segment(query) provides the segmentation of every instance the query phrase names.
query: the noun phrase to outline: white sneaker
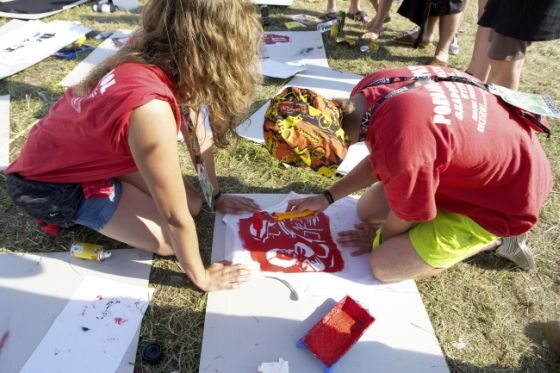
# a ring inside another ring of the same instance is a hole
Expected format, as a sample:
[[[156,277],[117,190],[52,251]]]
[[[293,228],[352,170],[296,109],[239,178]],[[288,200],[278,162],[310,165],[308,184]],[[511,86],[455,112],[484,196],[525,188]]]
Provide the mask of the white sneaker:
[[[527,245],[527,234],[521,234],[523,235],[502,238],[502,244],[496,249],[495,254],[511,261],[524,270],[534,270],[536,267],[532,254]]]
[[[460,52],[460,48],[458,43],[459,39],[459,35],[457,32],[453,38],[452,42],[449,47],[449,53],[454,55],[458,55]]]

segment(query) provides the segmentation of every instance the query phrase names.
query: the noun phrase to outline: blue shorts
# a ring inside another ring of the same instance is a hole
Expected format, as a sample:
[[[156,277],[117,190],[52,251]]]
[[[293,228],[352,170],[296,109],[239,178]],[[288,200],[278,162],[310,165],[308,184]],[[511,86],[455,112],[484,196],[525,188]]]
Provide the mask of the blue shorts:
[[[111,179],[110,181],[113,185],[113,192],[108,196],[104,197],[84,198],[78,210],[74,216],[74,223],[77,224],[82,225],[97,231],[101,230],[112,218],[119,204],[122,191],[122,184],[119,180]]]

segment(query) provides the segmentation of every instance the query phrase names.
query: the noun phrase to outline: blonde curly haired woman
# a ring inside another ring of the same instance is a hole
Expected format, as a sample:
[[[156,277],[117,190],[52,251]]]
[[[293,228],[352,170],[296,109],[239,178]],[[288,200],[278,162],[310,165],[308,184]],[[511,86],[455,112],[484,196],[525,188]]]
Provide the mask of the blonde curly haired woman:
[[[248,274],[244,266],[215,263],[205,268],[200,255],[194,217],[201,210],[202,198],[182,176],[177,146],[178,130],[184,135],[193,159],[205,165],[216,209],[225,212],[252,211],[259,208],[252,200],[219,193],[211,148],[196,139],[207,138],[200,112],[204,105],[209,115],[214,143],[218,146],[225,146],[237,125],[244,119],[258,81],[258,50],[261,28],[253,4],[246,0],[150,0],[143,9],[140,28],[118,53],[98,66],[82,83],[70,89],[33,128],[19,156],[6,171],[8,188],[14,203],[33,216],[58,225],[79,224],[93,229],[106,236],[140,249],[163,255],[175,255],[181,267],[196,286],[205,291],[233,288],[244,282]]]

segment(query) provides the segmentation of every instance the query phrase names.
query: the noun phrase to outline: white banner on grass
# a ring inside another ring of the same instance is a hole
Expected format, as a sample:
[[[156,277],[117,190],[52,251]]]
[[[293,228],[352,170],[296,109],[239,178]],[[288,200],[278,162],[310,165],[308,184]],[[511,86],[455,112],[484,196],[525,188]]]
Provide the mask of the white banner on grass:
[[[85,78],[96,65],[110,57],[116,53],[122,44],[127,41],[132,32],[131,30],[118,30],[104,41],[69,73],[59,84],[60,85],[66,87],[75,85]]]
[[[41,61],[77,39],[92,30],[78,23],[67,21],[53,21],[49,23],[45,23],[41,21],[28,21],[25,26],[18,27],[16,31],[9,32],[0,42],[0,80],[25,69]]]
[[[86,276],[65,307],[55,320],[48,332],[22,369],[22,373],[30,372],[50,371],[74,373],[75,372],[113,372],[117,370],[128,348],[139,328],[153,290],[145,287],[132,285],[119,281],[90,277]]]

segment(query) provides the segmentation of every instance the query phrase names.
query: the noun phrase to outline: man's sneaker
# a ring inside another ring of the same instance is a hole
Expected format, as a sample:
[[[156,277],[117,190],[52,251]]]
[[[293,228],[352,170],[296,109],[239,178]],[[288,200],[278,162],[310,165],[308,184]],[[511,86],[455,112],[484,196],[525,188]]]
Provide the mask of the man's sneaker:
[[[516,264],[519,267],[525,270],[534,270],[536,267],[532,254],[529,249],[526,242],[527,238],[527,234],[521,234],[523,235],[502,238],[502,244],[496,249],[495,254],[509,260]]]

